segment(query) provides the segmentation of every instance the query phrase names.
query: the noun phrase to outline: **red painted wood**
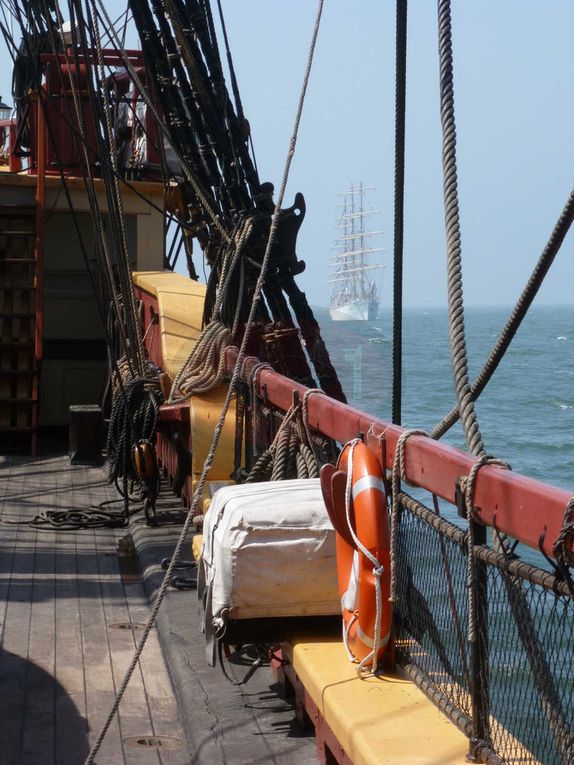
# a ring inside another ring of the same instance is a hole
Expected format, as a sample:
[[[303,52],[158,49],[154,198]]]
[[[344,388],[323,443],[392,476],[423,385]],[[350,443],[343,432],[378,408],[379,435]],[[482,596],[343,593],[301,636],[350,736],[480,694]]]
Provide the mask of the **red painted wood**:
[[[486,525],[493,526],[533,548],[538,548],[541,537],[543,550],[549,555],[561,529],[565,506],[574,492],[569,492],[497,467],[488,466],[481,469],[477,478],[475,500],[479,519]],[[396,445],[403,429],[325,396],[313,395],[308,400],[309,426],[342,443],[361,434],[371,448],[375,450],[383,468],[392,469]],[[409,482],[436,494],[454,504],[456,479],[467,475],[476,458],[460,450],[422,436],[413,436],[406,443],[406,474]],[[291,406],[295,389],[302,398],[307,388],[270,370],[264,369],[257,376],[257,391],[276,407],[285,411]],[[258,360],[250,356],[244,364],[244,373],[247,380]],[[227,348],[227,365],[231,369],[237,356],[237,348]]]
[[[144,290],[136,286],[134,290],[136,298],[142,301],[144,309],[142,331],[144,335],[144,342],[149,359],[161,368],[163,364],[161,349],[161,337],[159,323],[150,325],[153,317],[158,315],[159,311],[158,307],[157,298]]]

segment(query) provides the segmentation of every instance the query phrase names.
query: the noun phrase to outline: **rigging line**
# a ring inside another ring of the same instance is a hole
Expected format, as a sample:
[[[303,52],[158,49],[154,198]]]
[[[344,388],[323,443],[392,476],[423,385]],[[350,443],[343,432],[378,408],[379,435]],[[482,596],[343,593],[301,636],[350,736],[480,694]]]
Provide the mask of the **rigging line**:
[[[89,29],[93,30],[93,34],[100,73],[100,89],[103,94],[103,109],[105,117],[104,124],[107,135],[107,140],[114,172],[111,179],[115,206],[121,237],[121,257],[121,264],[126,284],[126,296],[129,301],[130,313],[129,317],[133,325],[134,336],[136,343],[136,354],[140,376],[144,374],[144,359],[145,355],[141,333],[141,326],[136,313],[133,279],[128,257],[127,235],[125,228],[122,198],[120,193],[117,175],[117,156],[115,151],[113,135],[113,127],[111,121],[111,105],[109,101],[109,94],[105,82],[105,72],[100,41],[100,34],[97,19],[91,17]]]
[[[451,6],[450,0],[438,0],[439,59],[440,63],[440,92],[444,201],[446,238],[449,333],[453,374],[458,407],[469,451],[476,456],[484,454],[484,447],[475,410],[469,379],[464,313],[462,274],[461,239],[457,182],[456,133],[454,99]]]
[[[217,0],[220,23],[223,35],[232,88],[236,105],[237,115],[241,121],[245,120],[244,112],[239,90],[234,66],[228,38],[226,25],[221,0]]]
[[[471,387],[472,395],[475,400],[480,396],[505,354],[519,328],[542,284],[574,220],[574,189],[573,189],[555,225],[553,230],[535,267],[489,356],[482,369]],[[454,407],[433,430],[431,434],[432,438],[439,439],[456,423],[459,417],[458,407]]]
[[[136,312],[133,291],[133,284],[127,256],[127,241],[123,219],[123,208],[118,188],[109,106],[107,99],[108,93],[104,83],[97,83],[97,63],[101,66],[102,77],[105,78],[101,56],[101,48],[99,44],[99,30],[92,17],[88,3],[85,4],[88,16],[86,25],[80,0],[72,0],[76,7],[75,11],[80,22],[79,28],[82,53],[86,61],[90,61],[90,52],[86,30],[90,30],[92,47],[96,55],[95,66],[88,69],[91,75],[87,80],[88,86],[88,94],[93,114],[96,137],[101,154],[109,153],[112,165],[116,172],[110,176],[109,172],[102,173],[105,184],[109,218],[113,234],[112,245],[116,251],[119,281],[123,300],[124,316],[130,347],[138,374],[143,375],[144,369],[144,355]],[[75,50],[76,64],[80,58]]]
[[[403,265],[404,219],[405,172],[405,130],[407,39],[407,0],[396,0],[396,31],[395,106],[395,162],[394,195],[393,294],[393,334],[392,357],[392,423],[400,425],[402,417],[402,379]]]
[[[215,427],[211,446],[205,461],[200,479],[170,562],[158,591],[152,611],[147,621],[137,648],[119,688],[113,705],[85,761],[85,765],[92,765],[122,699],[131,677],[136,668],[168,588],[172,575],[181,553],[204,487],[219,441],[227,414],[242,370],[253,328],[258,305],[262,296],[264,285],[279,222],[281,209],[292,162],[295,151],[304,102],[310,77],[318,33],[322,16],[324,0],[318,0],[318,4],[311,42],[292,135],[290,141],[280,190],[272,218],[266,247],[251,306],[248,320],[222,410]]]
[[[194,177],[178,149],[172,146],[181,166],[183,172],[201,203],[211,219],[214,226],[228,244],[231,238],[222,223],[220,215],[216,213],[200,185]],[[143,87],[140,79],[131,63],[127,54],[120,42],[115,31],[110,30],[113,42],[123,59],[125,64],[143,99],[155,118],[159,128],[169,142],[170,138],[169,133],[149,95]],[[104,4],[103,0],[95,0],[109,25],[110,19]]]
[[[210,37],[215,41],[213,61],[217,69],[217,76],[221,80],[220,84],[212,77],[214,95],[221,100],[222,95],[225,101],[225,108],[222,112],[222,123],[226,128],[227,140],[233,154],[238,156],[239,162],[232,158],[236,165],[236,173],[243,173],[243,178],[239,178],[240,184],[246,182],[252,195],[258,194],[260,183],[247,147],[247,142],[244,131],[245,121],[237,82],[231,61],[230,74],[232,81],[232,89],[236,103],[236,111],[234,111],[232,103],[229,97],[221,64],[211,9],[211,0],[203,0],[203,4],[207,27]],[[228,43],[226,39],[226,45],[228,64],[231,55]],[[226,31],[223,22],[222,29],[226,38]]]
[[[78,242],[94,295],[107,344],[111,344],[111,339],[108,334],[106,317],[94,276],[90,267],[88,253],[83,239],[66,176],[64,174],[63,169],[54,135],[48,120],[45,121],[49,137],[53,144],[61,180]],[[20,27],[25,47],[32,61],[37,63],[30,46],[30,42],[24,26],[19,6],[15,5],[15,17]],[[39,94],[39,102],[44,113],[46,116],[47,108],[43,91],[40,87]],[[116,360],[114,358],[114,370],[120,382],[120,388],[123,396],[126,397]]]
[[[244,183],[245,169],[242,163],[237,161],[234,141],[232,136],[234,120],[229,119],[232,113],[231,106],[223,79],[219,57],[211,51],[209,56],[207,46],[200,48],[201,38],[201,28],[194,29],[190,23],[186,25],[183,10],[175,7],[180,4],[180,0],[165,0],[165,4],[170,14],[170,19],[186,70],[195,92],[207,130],[218,159],[223,183],[220,192],[229,198],[230,211],[236,208],[240,209],[252,206],[248,191]]]
[[[234,65],[228,38],[226,24],[221,0],[217,0],[219,16],[224,40],[232,88],[236,106],[237,115],[243,126],[248,125],[244,112]],[[256,159],[254,146],[250,128],[248,138],[257,182],[259,182],[259,176]]]
[[[15,44],[14,39],[5,26],[4,23],[0,22],[0,29],[4,38],[6,44],[6,48],[11,58],[13,63],[15,63],[18,49]]]
[[[129,11],[129,2],[127,3],[125,14],[125,18],[122,33],[121,41],[122,47],[125,47],[125,43],[127,34],[127,28],[129,21],[133,18]]]
[[[104,264],[108,285],[118,320],[124,346],[124,351],[131,368],[133,359],[130,359],[128,338],[130,329],[124,326],[114,274],[97,194],[89,154],[90,147],[87,140],[80,138],[82,151],[80,155],[84,160],[84,184],[93,216],[94,227],[97,233],[96,242],[99,258]],[[71,64],[67,51],[63,50],[68,72],[73,102],[80,134],[87,136],[84,113],[81,103],[81,97],[79,85],[77,81],[77,73],[81,71],[78,50],[77,30],[83,27],[83,16],[77,16],[81,24],[76,25],[75,21],[77,14],[72,0],[68,0],[68,7],[73,45],[74,68]],[[92,99],[92,120],[95,133],[99,134],[98,127],[96,121],[97,110],[93,108]],[[60,26],[63,21],[59,4],[56,6]],[[63,75],[60,68],[60,80],[63,85]],[[108,208],[112,211],[108,194]],[[54,40],[52,45],[56,51],[56,45]],[[99,144],[99,154],[103,153]]]

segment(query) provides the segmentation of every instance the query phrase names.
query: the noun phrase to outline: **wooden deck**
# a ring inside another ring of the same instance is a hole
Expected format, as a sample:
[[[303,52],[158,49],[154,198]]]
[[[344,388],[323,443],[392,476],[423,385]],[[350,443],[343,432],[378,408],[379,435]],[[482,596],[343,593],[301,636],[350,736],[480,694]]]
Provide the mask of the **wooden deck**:
[[[172,547],[179,528],[174,524],[151,530],[137,517],[131,530],[146,579],[121,569],[117,546],[127,530],[46,531],[34,529],[24,523],[42,510],[85,508],[116,496],[105,480],[105,469],[71,466],[66,455],[40,459],[0,457],[0,605],[1,636],[0,663],[0,762],[4,765],[81,765],[111,706],[118,685],[133,654],[137,632],[117,628],[113,625],[145,622],[149,612],[148,601],[160,578],[159,561]],[[262,668],[246,686],[229,686],[219,670],[206,667],[201,635],[197,631],[195,593],[173,591],[162,608],[157,630],[153,630],[117,715],[96,760],[100,765],[164,763],[173,765],[268,763],[299,765],[317,763],[314,742],[297,731],[291,706],[273,694],[271,673]],[[173,749],[134,745],[129,739],[144,742],[152,737],[168,737]],[[246,672],[241,665],[235,671],[240,679]]]

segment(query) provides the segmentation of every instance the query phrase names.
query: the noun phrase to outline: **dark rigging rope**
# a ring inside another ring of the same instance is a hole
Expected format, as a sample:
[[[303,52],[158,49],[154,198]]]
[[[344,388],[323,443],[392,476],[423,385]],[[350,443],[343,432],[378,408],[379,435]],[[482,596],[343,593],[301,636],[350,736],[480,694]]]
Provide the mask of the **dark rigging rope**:
[[[401,424],[402,414],[402,330],[403,308],[403,263],[404,207],[405,145],[406,74],[407,48],[407,0],[396,0],[396,49],[395,112],[395,166],[394,189],[394,232],[393,255],[393,305],[392,420],[393,424]]]
[[[497,368],[519,328],[550,268],[574,220],[574,189],[573,189],[542,253],[534,269],[486,362],[471,388],[472,396],[475,401],[479,397]],[[454,407],[432,431],[431,436],[436,439],[441,438],[459,419],[458,407]]]
[[[442,149],[447,260],[447,277],[450,345],[457,403],[469,451],[476,456],[484,454],[484,447],[474,406],[474,401],[469,380],[464,314],[461,251],[461,240],[457,180],[456,143],[456,131],[454,101],[451,5],[450,0],[438,0],[441,120],[443,139]]]

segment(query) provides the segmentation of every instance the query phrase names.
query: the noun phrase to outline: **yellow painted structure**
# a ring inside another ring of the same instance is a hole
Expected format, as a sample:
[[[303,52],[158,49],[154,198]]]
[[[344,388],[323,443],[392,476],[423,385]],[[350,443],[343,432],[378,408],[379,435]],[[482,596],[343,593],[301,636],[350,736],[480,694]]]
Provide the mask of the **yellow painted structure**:
[[[190,417],[192,452],[192,487],[194,491],[201,474],[205,460],[212,443],[214,428],[221,413],[228,388],[227,383],[211,392],[197,396],[193,396],[190,401]],[[234,468],[236,413],[236,401],[234,393],[227,415],[213,462],[207,477],[207,481],[229,481]]]
[[[173,380],[192,350],[201,331],[206,286],[187,277],[167,271],[133,273],[134,284],[157,298],[163,371]],[[222,409],[228,386],[224,385],[206,394],[190,397],[190,416],[192,463],[192,489],[194,491],[212,442],[214,428]],[[234,468],[235,420],[236,405],[234,397],[227,415],[217,451],[206,481],[228,481]]]
[[[284,645],[284,658],[290,662],[302,683],[354,765],[463,765],[468,749],[468,740],[423,694],[413,682],[395,673],[384,673],[375,677],[362,679],[357,676],[356,666],[349,662],[341,641],[331,638],[320,639],[301,637]]]
[[[192,554],[195,560],[198,561],[200,560],[203,546],[203,542],[204,538],[202,534],[198,534],[192,538]]]
[[[199,283],[179,274],[167,271],[154,271],[150,272],[134,272],[133,276],[134,284],[157,298],[162,355],[164,371],[173,380],[179,370],[192,350],[201,331],[206,285]]]

